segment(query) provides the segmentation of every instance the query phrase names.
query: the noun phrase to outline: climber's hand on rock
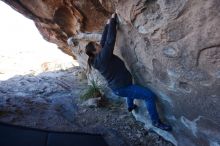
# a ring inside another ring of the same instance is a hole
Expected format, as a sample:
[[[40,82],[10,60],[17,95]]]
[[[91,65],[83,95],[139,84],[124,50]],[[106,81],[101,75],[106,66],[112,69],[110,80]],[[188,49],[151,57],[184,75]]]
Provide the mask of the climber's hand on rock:
[[[108,19],[106,24],[109,24],[110,23],[110,19]]]
[[[114,18],[116,21],[117,26],[119,23],[118,16],[117,18],[117,13],[116,12],[112,14],[112,20]]]
[[[118,14],[118,10],[116,8],[115,13]]]
[[[111,18],[115,18],[116,13],[113,13],[111,17]]]

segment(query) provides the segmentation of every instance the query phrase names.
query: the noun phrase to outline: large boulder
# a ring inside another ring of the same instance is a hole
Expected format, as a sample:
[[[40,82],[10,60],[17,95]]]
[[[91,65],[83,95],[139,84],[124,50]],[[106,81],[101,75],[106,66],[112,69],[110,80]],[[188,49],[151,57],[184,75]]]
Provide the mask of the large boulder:
[[[140,108],[133,113],[137,120],[144,122],[146,128],[151,128],[166,139],[177,145],[183,146],[188,145],[205,145],[215,146],[220,145],[220,50],[220,12],[220,0],[202,0],[198,1],[182,0],[114,0],[89,0],[85,1],[77,0],[37,0],[33,1],[23,0],[18,1],[2,0],[16,10],[35,22],[38,29],[45,39],[58,45],[64,52],[77,58],[81,66],[86,67],[86,62],[87,58],[84,49],[89,40],[94,40],[99,41],[104,24],[114,10],[118,9],[120,23],[118,31],[115,53],[125,61],[134,78],[134,82],[150,88],[158,95],[158,107],[161,117],[166,121],[173,125],[173,132],[165,132],[153,127],[152,128],[146,108],[142,101],[136,101]],[[96,70],[92,77],[95,78],[100,77]],[[71,37],[69,45],[67,43],[67,39]],[[80,36],[84,36],[79,39],[73,40]],[[102,77],[99,81],[104,82]]]

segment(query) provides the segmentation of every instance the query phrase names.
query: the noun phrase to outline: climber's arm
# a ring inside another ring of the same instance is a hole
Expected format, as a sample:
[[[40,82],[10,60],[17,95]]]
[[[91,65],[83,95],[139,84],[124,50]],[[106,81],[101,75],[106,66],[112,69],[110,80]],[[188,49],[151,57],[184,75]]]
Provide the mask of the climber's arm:
[[[104,47],[107,36],[108,32],[109,24],[110,20],[108,20],[107,24],[105,26],[101,39],[100,44],[102,48]]]
[[[108,62],[108,61],[113,54],[114,47],[116,39],[116,32],[117,34],[116,27],[116,16],[117,18],[116,14],[113,14],[108,27],[108,31],[106,40],[104,46],[99,54],[99,58],[101,59],[103,63]]]
[[[111,50],[113,54],[113,52],[116,39],[117,30],[116,29],[116,22],[117,24],[116,19],[117,15],[115,12],[112,16],[112,18],[111,18],[108,30],[106,41],[104,47],[109,46],[110,46],[109,49],[110,47],[110,52]]]

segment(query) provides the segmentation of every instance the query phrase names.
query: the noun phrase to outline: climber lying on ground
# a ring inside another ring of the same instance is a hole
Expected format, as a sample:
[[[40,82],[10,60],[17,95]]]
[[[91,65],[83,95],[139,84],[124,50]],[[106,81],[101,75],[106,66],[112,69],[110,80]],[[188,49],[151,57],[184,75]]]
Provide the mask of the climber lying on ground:
[[[93,67],[99,71],[105,78],[107,81],[109,86],[115,94],[123,97],[127,97],[128,111],[130,112],[137,107],[134,103],[133,104],[134,99],[141,99],[145,100],[150,117],[154,126],[164,130],[170,131],[172,127],[163,123],[162,123],[159,117],[156,109],[155,100],[156,96],[150,89],[136,85],[135,86],[132,82],[132,77],[130,73],[127,69],[124,63],[120,58],[113,54],[114,47],[116,39],[116,33],[117,15],[115,12],[107,23],[104,29],[101,40],[100,45],[95,42],[89,42],[86,47],[86,54],[89,56],[88,61],[88,66],[90,71],[92,66]]]

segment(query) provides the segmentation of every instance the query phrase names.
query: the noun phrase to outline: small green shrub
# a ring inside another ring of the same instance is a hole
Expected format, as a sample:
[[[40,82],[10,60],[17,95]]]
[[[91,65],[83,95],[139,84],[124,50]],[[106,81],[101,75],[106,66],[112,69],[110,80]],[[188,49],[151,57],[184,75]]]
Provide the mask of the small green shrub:
[[[103,96],[101,92],[102,87],[97,84],[93,79],[91,82],[93,84],[89,85],[89,87],[81,94],[80,98],[83,100],[86,100],[90,98],[102,97]]]

